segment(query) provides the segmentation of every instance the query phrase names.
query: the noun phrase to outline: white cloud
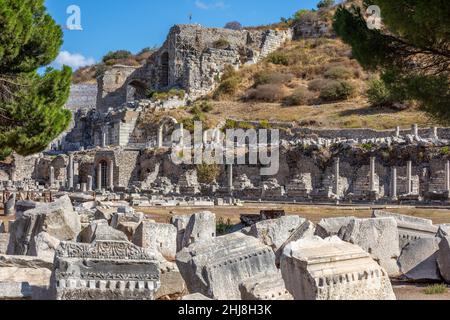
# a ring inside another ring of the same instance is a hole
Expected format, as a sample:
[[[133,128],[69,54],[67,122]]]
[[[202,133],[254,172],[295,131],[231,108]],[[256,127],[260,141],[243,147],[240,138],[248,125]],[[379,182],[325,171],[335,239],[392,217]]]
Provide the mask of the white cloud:
[[[217,1],[213,3],[207,3],[201,0],[196,0],[195,3],[196,7],[203,10],[216,9],[225,9],[227,6],[224,1]]]
[[[70,66],[73,70],[83,67],[95,64],[96,63],[95,59],[91,58],[87,58],[81,54],[77,53],[71,53],[67,51],[61,51],[54,62],[53,61],[52,66],[56,68],[60,68],[64,65]]]

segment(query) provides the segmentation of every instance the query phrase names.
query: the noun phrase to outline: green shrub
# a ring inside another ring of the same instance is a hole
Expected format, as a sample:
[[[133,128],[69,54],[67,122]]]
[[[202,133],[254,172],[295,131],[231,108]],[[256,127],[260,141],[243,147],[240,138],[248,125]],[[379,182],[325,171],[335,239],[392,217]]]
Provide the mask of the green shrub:
[[[442,147],[441,150],[441,154],[444,155],[448,155],[450,153],[450,149],[447,145],[446,147]]]
[[[330,81],[320,78],[312,80],[308,83],[308,89],[311,91],[319,92],[323,89],[322,88]]]
[[[271,125],[269,121],[267,120],[261,120],[259,124],[262,129],[271,129]]]
[[[324,75],[327,78],[338,80],[342,79],[344,80],[349,79],[354,77],[354,72],[350,69],[343,66],[335,66],[327,69]]]
[[[223,129],[225,130],[230,129],[236,129],[238,128],[237,121],[229,119],[227,119]]]
[[[103,58],[102,61],[106,63],[107,61],[112,60],[125,59],[130,58],[133,56],[131,52],[126,50],[119,50],[117,51],[111,51],[106,54]]]
[[[239,129],[248,130],[256,128],[252,125],[252,124],[248,122],[242,121],[243,122],[238,122],[237,126],[238,128]]]
[[[372,150],[374,146],[373,144],[369,142],[370,143],[367,143],[361,144],[361,148],[366,151],[370,151]]]
[[[164,100],[166,100],[173,97],[177,97],[181,99],[185,97],[186,92],[182,89],[173,88],[171,89],[166,91],[162,91],[150,90],[147,92],[147,97],[155,101]]]
[[[294,77],[292,74],[287,74],[279,72],[273,72],[263,71],[256,74],[255,73],[254,80],[254,87],[256,87],[260,85],[271,84],[286,84],[292,81]]]
[[[448,292],[448,288],[446,284],[433,284],[435,285],[428,286],[424,291],[425,294],[430,295],[444,294],[444,293]]]
[[[219,85],[214,94],[214,98],[216,99],[221,97],[225,95],[234,95],[237,91],[239,87],[241,80],[239,77],[235,76],[235,77],[228,78],[222,81]]]
[[[377,107],[387,106],[391,105],[395,102],[392,96],[390,91],[382,80],[373,80],[369,82],[369,86],[366,93],[369,101],[372,106]]]
[[[211,184],[217,181],[221,173],[221,169],[219,165],[215,164],[209,165],[205,164],[201,164],[196,166],[197,171],[198,179],[199,182],[205,184]]]
[[[285,105],[290,106],[295,106],[308,105],[312,98],[312,93],[305,88],[301,87],[295,90],[292,94],[285,99]]]
[[[320,96],[321,100],[328,102],[346,100],[351,97],[355,95],[356,91],[356,87],[352,84],[346,81],[338,81],[334,80],[328,82],[320,91]]]
[[[281,65],[288,66],[289,64],[289,60],[288,56],[284,53],[280,52],[275,52],[271,54],[270,54],[268,58],[268,61],[276,65]]]
[[[220,39],[218,40],[213,43],[213,47],[217,49],[224,49],[228,48],[230,44],[228,40],[224,39]]]
[[[217,236],[222,236],[228,234],[231,230],[233,226],[230,219],[227,219],[226,223],[223,217],[220,217],[218,220],[216,227],[216,230]]]
[[[247,100],[252,100],[270,102],[275,102],[283,100],[287,94],[287,89],[281,84],[267,84],[265,85],[261,85],[255,88],[248,90],[246,96]]]

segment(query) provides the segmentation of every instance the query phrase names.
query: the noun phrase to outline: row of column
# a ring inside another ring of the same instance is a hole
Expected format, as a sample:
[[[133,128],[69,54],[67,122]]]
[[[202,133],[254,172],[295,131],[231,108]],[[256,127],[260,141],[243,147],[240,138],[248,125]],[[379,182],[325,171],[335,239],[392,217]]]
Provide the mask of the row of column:
[[[114,188],[114,161],[110,160],[107,166],[107,173],[108,177],[107,182],[109,184],[107,187],[108,189],[113,190]],[[97,190],[102,190],[103,188],[103,177],[102,166],[102,162],[99,162],[97,166]]]
[[[376,184],[376,158],[371,156],[370,163],[369,177],[370,185],[370,191],[374,192],[378,192]],[[395,200],[398,198],[397,189],[397,167],[393,167],[391,170],[391,198]],[[407,161],[407,194],[411,195],[413,192],[412,165],[412,161]],[[338,157],[335,162],[335,168],[334,172],[335,176],[335,193],[339,195],[340,181],[340,160]],[[447,161],[445,165],[445,191],[450,192],[450,161]]]
[[[411,129],[412,133],[413,136],[418,139],[420,138],[419,131],[419,127],[417,124],[413,124]],[[434,127],[430,130],[432,130],[432,137],[437,140],[438,138],[439,140],[438,132],[438,128],[436,127]],[[397,125],[395,135],[396,137],[400,137],[401,133],[401,128],[398,126]]]

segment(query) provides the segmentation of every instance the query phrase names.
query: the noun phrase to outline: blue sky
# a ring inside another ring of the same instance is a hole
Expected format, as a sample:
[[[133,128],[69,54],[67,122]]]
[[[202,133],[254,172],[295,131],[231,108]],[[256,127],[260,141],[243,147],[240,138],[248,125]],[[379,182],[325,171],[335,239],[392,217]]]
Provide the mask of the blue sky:
[[[226,22],[237,20],[247,26],[266,24],[279,21],[281,17],[289,17],[296,11],[303,8],[311,9],[315,7],[318,0],[46,0],[47,9],[59,25],[65,26],[69,16],[66,12],[69,5],[78,5],[81,10],[81,21],[82,31],[64,30],[64,44],[55,66],[65,63],[75,68],[98,61],[109,51],[123,49],[136,53],[141,49],[147,47],[158,46],[162,44],[171,26],[175,24],[189,23],[189,14],[192,14],[192,22],[206,26],[223,27]]]

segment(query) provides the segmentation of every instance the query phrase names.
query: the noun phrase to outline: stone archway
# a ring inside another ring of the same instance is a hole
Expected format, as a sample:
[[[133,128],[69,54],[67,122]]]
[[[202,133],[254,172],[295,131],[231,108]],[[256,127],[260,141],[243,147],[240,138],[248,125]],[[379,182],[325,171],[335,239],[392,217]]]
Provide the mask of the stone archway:
[[[163,88],[165,88],[169,86],[169,54],[168,52],[164,52],[161,56],[161,65],[160,82],[160,86]]]
[[[113,190],[114,188],[114,161],[112,160],[103,159],[99,161],[98,161],[95,167],[95,179],[97,190]]]
[[[171,136],[173,131],[177,129],[178,125],[178,121],[175,118],[171,117],[164,117],[160,123],[158,128],[157,141],[157,147],[160,148],[171,145]]]
[[[126,100],[127,102],[131,102],[147,98],[147,86],[143,81],[137,80],[133,80],[129,82],[127,86],[127,90],[126,94],[127,94]]]

